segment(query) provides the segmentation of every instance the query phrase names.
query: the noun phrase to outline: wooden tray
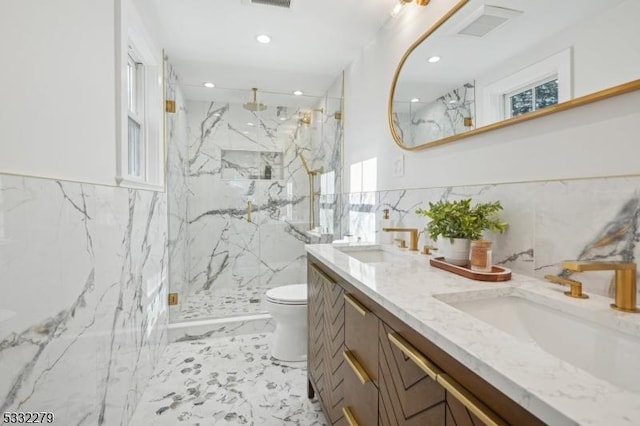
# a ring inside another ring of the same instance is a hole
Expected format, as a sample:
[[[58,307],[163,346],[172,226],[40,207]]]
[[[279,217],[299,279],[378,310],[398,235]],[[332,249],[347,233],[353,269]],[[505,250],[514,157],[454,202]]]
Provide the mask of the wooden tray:
[[[471,270],[469,264],[464,266],[460,266],[445,262],[443,257],[436,258],[431,258],[429,263],[433,266],[473,280],[496,282],[511,280],[511,270],[509,269],[497,266],[492,266],[492,272],[480,272]]]

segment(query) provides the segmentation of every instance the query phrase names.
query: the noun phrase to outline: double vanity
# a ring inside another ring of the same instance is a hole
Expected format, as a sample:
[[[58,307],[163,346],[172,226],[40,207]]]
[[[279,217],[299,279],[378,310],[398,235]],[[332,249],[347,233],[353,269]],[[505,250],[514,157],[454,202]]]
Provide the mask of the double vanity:
[[[308,362],[309,396],[318,395],[329,422],[342,425],[474,425],[489,424],[538,425],[640,425],[640,315],[610,309],[611,299],[595,295],[587,299],[566,298],[563,288],[538,279],[513,273],[510,281],[499,283],[473,281],[430,266],[428,256],[390,246],[354,244],[339,246],[323,244],[307,246],[309,299],[309,345]]]

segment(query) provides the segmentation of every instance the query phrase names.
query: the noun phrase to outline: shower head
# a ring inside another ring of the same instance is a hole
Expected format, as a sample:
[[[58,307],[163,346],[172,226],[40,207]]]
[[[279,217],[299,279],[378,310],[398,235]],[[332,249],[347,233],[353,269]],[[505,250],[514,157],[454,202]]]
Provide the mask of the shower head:
[[[250,111],[254,112],[259,111],[263,111],[267,109],[267,106],[261,103],[257,103],[257,88],[252,88],[253,94],[253,101],[247,102],[243,104],[243,108]]]

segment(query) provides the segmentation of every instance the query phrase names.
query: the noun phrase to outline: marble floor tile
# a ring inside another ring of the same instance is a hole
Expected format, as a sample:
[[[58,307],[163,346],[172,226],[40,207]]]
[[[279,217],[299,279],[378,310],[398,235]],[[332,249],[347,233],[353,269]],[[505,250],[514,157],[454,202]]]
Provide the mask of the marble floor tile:
[[[180,315],[174,321],[199,320],[210,318],[225,318],[230,316],[252,314],[257,314],[266,312],[266,307],[263,302],[264,295],[269,288],[265,286],[260,287],[220,288],[215,288],[208,290],[202,290],[190,295],[184,302],[178,315]]]
[[[171,425],[209,426],[218,425],[252,425],[271,426],[286,425],[319,426],[328,424],[317,400],[309,400],[306,395],[307,387],[306,363],[289,363],[277,361],[270,357],[269,346],[271,335],[266,333],[171,343],[166,349],[144,393],[131,422],[130,426]]]

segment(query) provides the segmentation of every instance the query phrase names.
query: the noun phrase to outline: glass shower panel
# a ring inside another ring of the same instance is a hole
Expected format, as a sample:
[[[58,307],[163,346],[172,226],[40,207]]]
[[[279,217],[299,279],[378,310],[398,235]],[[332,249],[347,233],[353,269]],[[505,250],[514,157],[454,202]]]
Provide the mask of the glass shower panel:
[[[184,109],[186,116],[186,143],[176,136],[181,132],[169,132],[167,164],[176,164],[169,176],[170,217],[169,232],[171,241],[173,235],[181,235],[180,242],[170,251],[170,289],[179,292],[180,305],[171,308],[171,322],[252,315],[266,312],[265,293],[272,287],[306,282],[306,258],[304,244],[316,242],[310,236],[310,209],[314,206],[315,222],[319,216],[320,176],[323,170],[334,170],[335,153],[341,153],[341,147],[336,147],[323,136],[328,118],[326,98],[291,95],[256,91],[257,102],[267,108],[252,106],[253,93],[249,90],[206,89],[182,85],[185,94]],[[171,273],[181,268],[185,274]],[[310,192],[311,181],[316,188]],[[308,169],[302,164],[305,157]]]

